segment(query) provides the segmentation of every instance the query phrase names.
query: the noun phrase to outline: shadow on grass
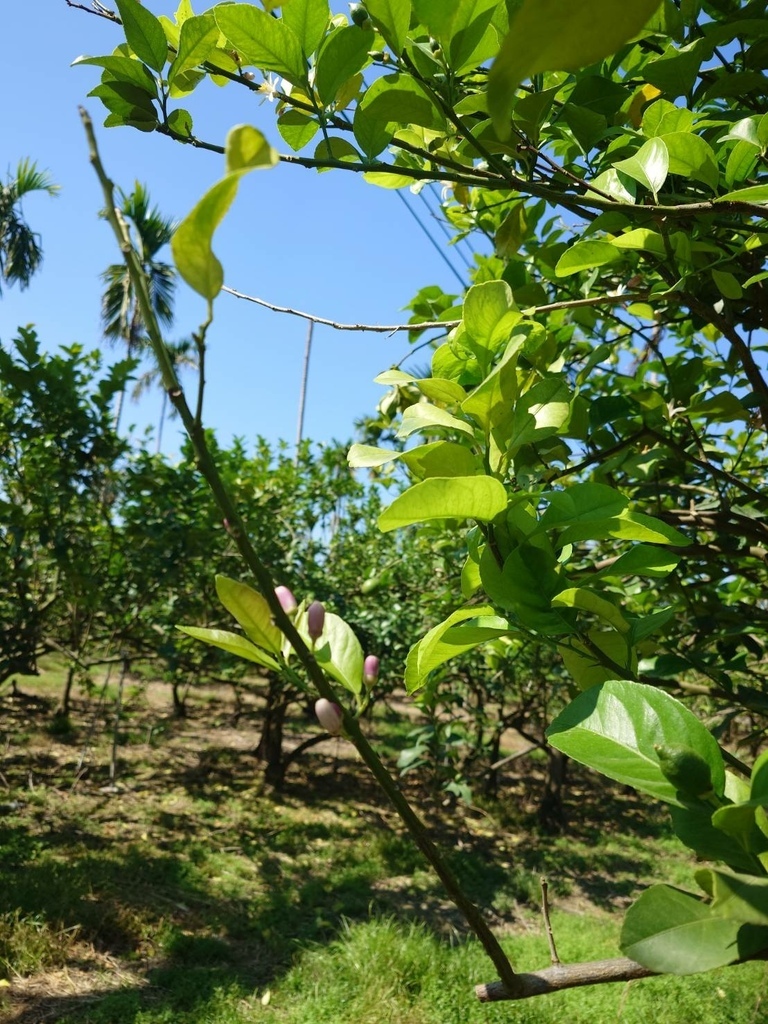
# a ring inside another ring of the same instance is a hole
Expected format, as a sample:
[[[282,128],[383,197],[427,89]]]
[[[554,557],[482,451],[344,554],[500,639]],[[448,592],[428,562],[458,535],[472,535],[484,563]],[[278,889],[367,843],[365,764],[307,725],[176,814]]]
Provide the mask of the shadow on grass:
[[[249,753],[209,743],[199,751],[169,746],[153,764],[120,765],[124,794],[106,798],[98,789],[104,769],[93,770],[90,779],[69,803],[51,789],[0,828],[0,914],[17,912],[46,921],[54,931],[77,930],[77,940],[132,966],[129,982],[117,991],[62,997],[40,993],[22,997],[15,1016],[0,1018],[24,1024],[47,1020],[130,1023],[149,1010],[164,1020],[183,1019],[227,991],[243,999],[273,983],[285,973],[297,948],[334,939],[343,920],[358,921],[377,913],[427,923],[433,932],[453,942],[467,933],[464,925],[416,849],[359,765],[316,748],[310,762],[290,773],[284,791],[270,802],[255,796],[256,763]],[[568,838],[554,840],[531,831],[512,850],[500,851],[499,834],[523,830],[524,816],[518,816],[516,829],[492,820],[484,838],[469,829],[460,810],[452,815],[418,789],[417,781],[403,779],[471,899],[489,912],[492,924],[509,923],[520,904],[537,902],[539,874],[548,874],[554,898],[576,882],[596,903],[615,909],[615,899],[636,887],[639,872],[652,873],[654,853],[643,850],[640,838],[633,852],[606,843],[606,835],[635,829],[637,835],[665,835],[665,826],[640,815],[648,809],[613,789],[594,790],[577,778],[569,797],[569,816],[576,824]],[[59,761],[43,753],[34,758],[37,772],[54,782]],[[167,794],[179,794],[179,806],[162,802]]]

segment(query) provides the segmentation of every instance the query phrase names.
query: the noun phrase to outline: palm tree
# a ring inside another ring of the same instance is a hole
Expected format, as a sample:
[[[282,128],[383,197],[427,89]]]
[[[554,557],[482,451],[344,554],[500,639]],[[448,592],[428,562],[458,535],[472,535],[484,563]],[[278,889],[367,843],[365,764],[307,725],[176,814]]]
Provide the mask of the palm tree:
[[[10,285],[16,283],[23,289],[27,287],[32,276],[42,261],[43,255],[39,235],[32,231],[22,215],[21,203],[24,196],[35,191],[43,191],[54,197],[58,192],[59,186],[52,183],[46,172],[39,171],[34,163],[25,157],[19,162],[14,175],[9,175],[7,180],[0,188],[0,280]]]
[[[149,195],[145,186],[137,181],[131,194],[120,192],[120,211],[132,230],[134,245],[149,283],[150,299],[154,313],[161,324],[167,327],[172,325],[176,272],[172,265],[156,259],[159,251],[169,243],[175,229],[173,220],[162,216],[157,207],[151,207]],[[103,334],[111,343],[121,342],[125,344],[127,358],[135,358],[147,350],[148,343],[144,321],[126,265],[120,263],[110,265],[101,275],[105,288],[102,298],[101,317]],[[119,425],[124,399],[123,391],[119,396],[115,417],[115,429]]]

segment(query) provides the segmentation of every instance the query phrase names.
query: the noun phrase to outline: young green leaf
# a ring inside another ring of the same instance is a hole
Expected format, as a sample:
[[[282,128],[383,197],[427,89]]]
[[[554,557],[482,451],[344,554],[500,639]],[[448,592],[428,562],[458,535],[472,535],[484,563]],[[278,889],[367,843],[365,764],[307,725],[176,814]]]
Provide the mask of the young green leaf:
[[[378,524],[383,533],[419,522],[443,519],[472,519],[489,522],[507,507],[507,495],[504,486],[495,478],[484,476],[431,478],[412,486],[400,495],[379,516]]]
[[[115,0],[120,15],[128,44],[136,56],[155,71],[161,72],[167,60],[168,46],[164,30],[158,19],[137,0]]]
[[[280,667],[277,661],[264,651],[239,634],[219,629],[209,629],[196,627],[176,626],[179,631],[244,659],[277,671]]]
[[[272,613],[267,602],[263,596],[245,584],[222,575],[217,575],[215,581],[217,594],[224,607],[232,614],[249,638],[256,644],[275,654],[280,652],[283,642],[282,632],[273,622]]]
[[[250,4],[237,3],[217,5],[214,10],[218,27],[239,54],[242,63],[254,65],[262,70],[276,72],[298,86],[305,84],[307,77],[306,62],[299,40],[291,27],[284,21],[272,17],[264,11]]]

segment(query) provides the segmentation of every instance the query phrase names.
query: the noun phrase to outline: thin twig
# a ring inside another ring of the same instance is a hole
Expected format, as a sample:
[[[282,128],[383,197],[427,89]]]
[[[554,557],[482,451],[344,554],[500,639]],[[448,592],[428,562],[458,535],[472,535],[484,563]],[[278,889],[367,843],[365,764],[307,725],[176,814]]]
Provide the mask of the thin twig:
[[[542,900],[542,915],[549,947],[552,966],[559,966],[561,963],[557,951],[550,918],[548,898],[548,882],[546,877],[541,876],[540,881]]]

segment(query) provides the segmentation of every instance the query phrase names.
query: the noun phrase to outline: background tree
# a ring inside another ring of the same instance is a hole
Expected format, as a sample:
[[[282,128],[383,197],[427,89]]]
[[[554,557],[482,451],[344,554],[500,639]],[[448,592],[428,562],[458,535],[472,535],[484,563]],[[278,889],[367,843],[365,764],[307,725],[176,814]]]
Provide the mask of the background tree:
[[[23,289],[27,287],[32,276],[42,262],[43,254],[40,237],[27,223],[23,214],[23,198],[36,191],[42,191],[53,197],[58,194],[59,186],[52,183],[46,172],[39,171],[35,163],[24,157],[18,164],[14,173],[9,174],[0,188],[0,279],[8,285],[17,284]]]
[[[160,323],[169,328],[172,324],[176,273],[172,265],[159,259],[158,255],[170,242],[175,226],[172,219],[164,217],[157,208],[151,206],[148,189],[137,181],[132,192],[120,194],[120,212],[129,224],[149,285],[152,308]],[[110,264],[101,276],[105,287],[102,299],[101,321],[104,337],[113,344],[119,342],[124,343],[127,358],[139,358],[146,353],[147,345],[144,321],[131,281],[124,264]],[[124,398],[121,392],[115,413],[115,423],[119,426]]]

